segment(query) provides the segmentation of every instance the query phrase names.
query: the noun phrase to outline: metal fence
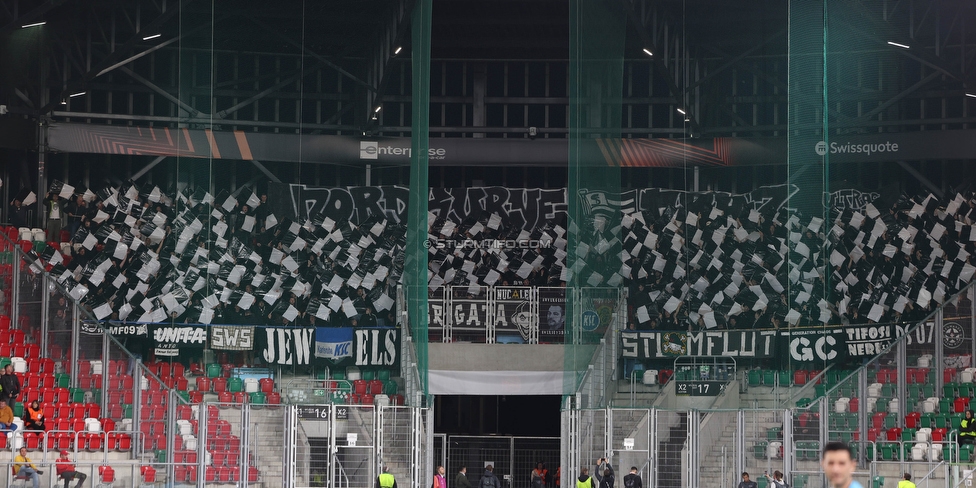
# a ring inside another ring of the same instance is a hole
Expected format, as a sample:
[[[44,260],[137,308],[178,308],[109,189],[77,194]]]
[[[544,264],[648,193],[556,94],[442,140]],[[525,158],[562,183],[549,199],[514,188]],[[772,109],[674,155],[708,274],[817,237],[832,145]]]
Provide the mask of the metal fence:
[[[67,451],[77,471],[86,474],[89,486],[256,486],[260,487],[371,486],[382,464],[390,467],[402,488],[419,488],[430,481],[433,469],[429,446],[432,422],[429,410],[420,407],[265,404],[263,396],[229,384],[230,402],[198,384],[226,378],[228,372],[207,358],[204,348],[180,350],[180,356],[147,362],[148,341],[133,333],[121,340],[105,328],[82,303],[88,288],[58,267],[51,251],[18,248],[4,235],[0,237],[0,323],[0,365],[11,364],[21,379],[22,391],[12,404],[19,428],[11,436],[0,435],[0,487],[13,486],[12,468],[16,449],[23,447],[40,471],[41,486],[59,485],[54,464],[61,451]],[[43,431],[26,431],[20,417],[34,399],[43,411],[46,425]],[[409,380],[412,401],[422,402],[414,359],[406,359],[403,368]],[[221,371],[194,370],[192,365],[209,364]],[[408,338],[403,347],[413,357]],[[357,434],[357,442],[350,442],[349,434]]]
[[[485,467],[489,464],[493,466],[494,473],[502,483],[503,488],[529,488],[531,484],[531,474],[540,462],[548,473],[545,486],[551,486],[560,462],[560,439],[548,437],[476,436],[447,436],[446,441],[448,447],[446,457],[446,472],[454,476],[463,467],[467,467],[467,476],[473,485],[478,486],[478,482],[485,472]]]

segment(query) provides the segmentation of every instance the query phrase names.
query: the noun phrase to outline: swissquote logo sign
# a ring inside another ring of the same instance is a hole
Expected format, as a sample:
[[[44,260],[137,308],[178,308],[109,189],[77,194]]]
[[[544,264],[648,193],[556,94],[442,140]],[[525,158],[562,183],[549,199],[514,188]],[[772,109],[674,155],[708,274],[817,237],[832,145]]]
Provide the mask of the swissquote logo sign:
[[[412,147],[401,147],[390,145],[382,145],[376,141],[360,141],[360,160],[377,160],[380,155],[408,158],[412,155]],[[447,149],[430,147],[428,150],[428,159],[433,160],[442,160],[446,158]]]
[[[816,155],[822,156],[826,155],[829,149],[830,154],[862,154],[867,155],[885,153],[895,153],[899,151],[899,144],[888,141],[881,143],[859,144],[853,144],[849,142],[832,142],[828,145],[825,141],[820,141],[815,146]]]

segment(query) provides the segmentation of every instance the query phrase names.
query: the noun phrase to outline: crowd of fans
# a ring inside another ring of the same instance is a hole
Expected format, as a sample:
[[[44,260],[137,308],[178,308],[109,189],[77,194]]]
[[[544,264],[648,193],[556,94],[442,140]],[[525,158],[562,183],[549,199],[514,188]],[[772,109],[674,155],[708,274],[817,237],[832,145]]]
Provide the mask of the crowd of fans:
[[[796,326],[915,322],[971,282],[975,270],[969,259],[976,250],[975,195],[955,194],[940,200],[934,196],[904,197],[892,205],[839,211],[832,209],[830,218],[806,217],[773,206],[751,205],[710,193],[689,194],[684,205],[648,210],[628,210],[617,216],[594,214],[583,222],[577,235],[568,236],[563,220],[526,231],[493,215],[458,223],[432,218],[430,238],[455,244],[431,251],[431,288],[449,284],[469,297],[481,294],[485,285],[563,286],[574,277],[581,286],[629,287],[630,329],[693,330],[719,328],[742,329]],[[553,244],[536,248],[483,248],[456,244],[466,239],[478,241],[520,241],[536,239]],[[569,239],[577,242],[575,248],[567,248]]]
[[[429,288],[451,287],[470,297],[483,296],[489,286],[564,286],[569,282],[595,287],[628,287],[631,329],[769,328],[825,324],[917,321],[971,281],[976,270],[970,263],[976,236],[976,196],[968,195],[904,197],[892,205],[831,212],[830,218],[804,217],[770,205],[752,205],[706,193],[689,194],[684,204],[649,210],[628,210],[615,215],[590,215],[578,228],[562,219],[527,230],[494,213],[457,222],[429,216]],[[44,209],[57,209],[71,237],[70,254],[62,259],[50,248],[39,256],[53,265],[52,274],[100,318],[144,323],[165,321],[248,324],[355,325],[392,325],[396,287],[402,274],[406,225],[373,215],[363,222],[335,221],[314,216],[299,222],[272,214],[265,196],[245,190],[237,196],[182,192],[171,198],[154,188],[144,192],[131,183],[93,193],[55,183],[44,202]]]
[[[133,184],[92,192],[76,193],[57,182],[44,201],[46,212],[56,208],[70,236],[70,248],[65,255],[49,246],[38,257],[51,265],[49,270],[73,297],[80,300],[99,319],[135,322],[225,323],[229,324],[367,326],[393,324],[392,311],[403,260],[404,227],[376,215],[361,223],[313,219],[299,222],[277,217],[268,209],[267,196],[245,191],[235,197],[225,193],[215,197],[205,192],[181,193],[171,198],[156,188],[143,192]],[[60,229],[49,227],[49,238]]]

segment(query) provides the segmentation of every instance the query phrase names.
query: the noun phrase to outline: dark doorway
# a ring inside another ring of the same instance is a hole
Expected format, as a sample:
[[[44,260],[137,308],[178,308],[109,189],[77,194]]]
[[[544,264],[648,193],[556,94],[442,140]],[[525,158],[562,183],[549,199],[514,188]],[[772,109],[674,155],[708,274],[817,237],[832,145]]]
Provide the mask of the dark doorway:
[[[543,396],[437,396],[434,410],[435,418],[435,432],[447,434],[558,437],[560,433],[560,396],[552,395]]]

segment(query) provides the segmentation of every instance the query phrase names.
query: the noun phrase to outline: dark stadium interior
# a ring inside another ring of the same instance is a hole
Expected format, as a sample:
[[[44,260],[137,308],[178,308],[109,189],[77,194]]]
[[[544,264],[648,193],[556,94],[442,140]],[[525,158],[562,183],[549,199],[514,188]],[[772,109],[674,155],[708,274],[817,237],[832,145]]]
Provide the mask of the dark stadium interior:
[[[584,466],[601,476],[609,459],[621,487],[630,465],[654,488],[861,488],[836,482],[820,463],[829,445],[850,453],[863,488],[891,488],[907,474],[922,488],[971,486],[976,448],[976,245],[976,1],[954,0],[0,0],[0,401],[0,470],[53,487],[64,472],[85,472],[92,486],[412,488],[454,488],[462,465],[477,488],[586,488],[573,480]],[[763,474],[784,471],[785,485]],[[744,470],[758,483],[739,485]],[[22,446],[34,457],[16,461]]]

